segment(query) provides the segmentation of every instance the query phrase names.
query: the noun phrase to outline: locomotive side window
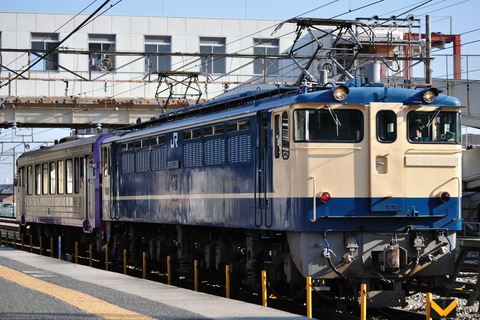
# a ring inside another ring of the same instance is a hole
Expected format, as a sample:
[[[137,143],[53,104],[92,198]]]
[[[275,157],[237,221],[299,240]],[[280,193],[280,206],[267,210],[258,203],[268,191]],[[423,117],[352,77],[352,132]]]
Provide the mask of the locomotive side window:
[[[428,112],[418,111],[410,111],[407,116],[408,136],[409,142],[420,143],[446,143],[459,144],[461,136],[459,132],[459,113],[455,112],[443,112],[440,108],[435,111]]]
[[[27,167],[27,193],[28,195],[32,195],[33,193],[33,173],[32,166],[30,165],[28,166]]]
[[[57,178],[58,194],[63,194],[64,192],[65,180],[64,175],[65,177],[64,164],[64,160],[59,160],[57,163]]]
[[[52,161],[54,162],[50,162],[50,194],[55,194],[56,190],[56,162]]]
[[[208,126],[204,127],[204,136],[207,137],[218,135],[222,135],[224,132],[224,125],[222,124],[218,125],[216,125]]]
[[[184,131],[183,134],[183,140],[188,140],[201,138],[201,130],[199,127],[198,129],[188,130]]]
[[[377,113],[376,118],[376,123],[377,137],[378,141],[386,143],[391,143],[396,141],[397,135],[397,129],[396,124],[397,118],[395,112],[388,110],[382,110]]]
[[[363,140],[363,113],[359,110],[335,109],[297,109],[294,113],[294,141],[299,142],[359,142]]]
[[[248,131],[250,128],[250,123],[248,119],[247,120],[243,120],[230,122],[227,123],[227,132],[230,133],[231,133],[239,131]]]

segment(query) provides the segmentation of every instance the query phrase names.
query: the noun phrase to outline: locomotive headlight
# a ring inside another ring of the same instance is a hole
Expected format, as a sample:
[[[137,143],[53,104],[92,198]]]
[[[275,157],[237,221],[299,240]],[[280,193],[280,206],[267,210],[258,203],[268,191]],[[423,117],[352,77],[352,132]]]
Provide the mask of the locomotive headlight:
[[[331,196],[329,192],[322,192],[320,196],[320,201],[321,199],[322,203],[324,203],[328,202],[331,198]]]
[[[423,93],[422,98],[423,102],[429,104],[435,101],[435,100],[439,93],[439,90],[435,88],[430,88]]]
[[[444,203],[449,201],[451,197],[449,193],[447,192],[442,192],[440,195],[440,200]]]
[[[341,101],[345,100],[349,92],[349,88],[345,86],[341,85],[334,89],[333,93],[333,97],[335,100],[340,102]]]

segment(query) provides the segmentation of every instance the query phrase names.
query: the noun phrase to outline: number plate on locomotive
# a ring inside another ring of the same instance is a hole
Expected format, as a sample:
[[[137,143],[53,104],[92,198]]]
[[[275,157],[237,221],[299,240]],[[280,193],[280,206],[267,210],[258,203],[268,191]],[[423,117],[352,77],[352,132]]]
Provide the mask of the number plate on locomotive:
[[[452,167],[456,167],[458,164],[458,157],[454,156],[406,156],[406,166],[435,166]]]

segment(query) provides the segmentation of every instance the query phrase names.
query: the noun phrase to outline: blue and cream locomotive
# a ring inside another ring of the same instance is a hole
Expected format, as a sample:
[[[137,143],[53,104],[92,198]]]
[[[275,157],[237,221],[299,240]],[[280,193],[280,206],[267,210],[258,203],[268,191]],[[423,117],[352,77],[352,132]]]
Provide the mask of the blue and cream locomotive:
[[[130,261],[138,260],[142,251],[147,251],[150,265],[163,265],[167,255],[173,255],[177,271],[190,272],[194,260],[198,260],[200,271],[219,272],[229,263],[233,278],[253,286],[258,285],[261,270],[266,269],[270,283],[304,284],[304,277],[309,276],[336,295],[348,295],[359,290],[358,283],[367,283],[371,299],[378,305],[402,303],[410,280],[441,279],[454,271],[455,232],[461,228],[461,178],[460,109],[458,100],[441,94],[434,88],[415,90],[351,81],[339,86],[277,88],[273,90],[247,92],[164,113],[157,118],[124,129],[115,134],[87,141],[98,159],[84,155],[85,179],[99,183],[99,194],[89,196],[96,208],[73,217],[80,237],[99,245],[108,244],[111,254],[120,256],[124,249],[128,249]],[[52,224],[66,225],[73,220],[51,218],[53,202],[41,198],[55,199],[75,194],[75,190],[59,195],[41,192],[42,188],[53,188],[48,183],[69,183],[67,172],[65,181],[34,179],[29,173],[55,161],[53,152],[45,160],[32,151],[18,158],[19,177],[23,179],[17,190],[21,194],[18,205],[19,218],[33,230],[51,234],[59,231]],[[43,212],[37,211],[37,203],[42,203]]]

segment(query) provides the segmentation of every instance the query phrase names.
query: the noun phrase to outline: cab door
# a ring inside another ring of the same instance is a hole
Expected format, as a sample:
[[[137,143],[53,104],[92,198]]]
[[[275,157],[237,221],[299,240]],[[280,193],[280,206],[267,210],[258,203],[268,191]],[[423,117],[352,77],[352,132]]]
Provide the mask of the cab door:
[[[403,104],[383,103],[371,103],[369,108],[370,138],[370,155],[369,159],[370,183],[370,208],[372,212],[403,212],[405,208],[404,199],[405,195],[404,158],[404,153],[405,135],[403,126],[404,114]]]
[[[271,203],[270,195],[272,175],[271,171],[272,163],[271,130],[271,115],[266,112],[259,112],[257,116],[258,122],[258,136],[257,145],[255,151],[255,172],[256,176],[255,180],[255,225],[259,227],[263,226],[268,227],[272,227],[272,212],[270,207]]]

